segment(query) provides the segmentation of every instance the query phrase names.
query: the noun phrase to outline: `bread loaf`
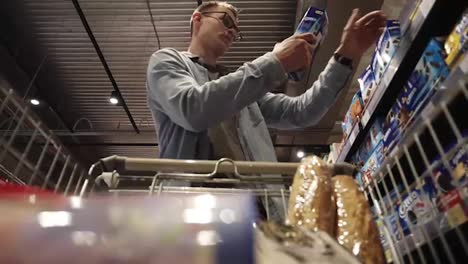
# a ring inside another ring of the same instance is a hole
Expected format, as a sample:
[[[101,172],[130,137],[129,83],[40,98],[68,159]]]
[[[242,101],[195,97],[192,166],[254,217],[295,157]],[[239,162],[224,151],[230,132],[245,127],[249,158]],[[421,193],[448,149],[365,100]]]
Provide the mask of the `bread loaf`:
[[[373,219],[368,203],[363,194],[359,189],[353,178],[349,176],[339,175],[332,178],[333,186],[333,195],[336,202],[337,210],[337,222],[336,237],[339,243],[356,255],[360,257],[363,263],[376,264],[385,262],[377,226]]]
[[[302,226],[309,230],[314,231],[321,230],[333,237],[335,228],[335,220],[336,208],[333,200],[330,170],[325,162],[316,156],[312,156],[303,159],[294,177],[291,195],[290,196],[287,224],[298,226]]]

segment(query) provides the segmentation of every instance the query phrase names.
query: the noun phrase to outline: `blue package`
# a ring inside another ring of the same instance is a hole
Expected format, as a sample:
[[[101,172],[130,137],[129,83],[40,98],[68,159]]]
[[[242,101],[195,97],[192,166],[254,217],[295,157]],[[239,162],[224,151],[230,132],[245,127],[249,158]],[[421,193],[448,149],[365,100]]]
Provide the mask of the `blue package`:
[[[377,42],[375,51],[371,61],[371,67],[373,72],[376,85],[378,85],[382,79],[385,72],[399,45],[401,38],[400,25],[398,20],[387,20],[386,25],[382,34]]]
[[[424,185],[420,188],[413,189],[409,194],[405,194],[402,198],[401,203],[397,207],[398,214],[400,223],[404,236],[411,234],[410,226],[414,226],[423,225],[437,218],[436,193],[436,191],[433,183],[430,177],[426,177],[424,180]]]
[[[400,23],[398,20],[387,20],[385,28],[383,33],[378,41],[376,49],[380,55],[382,59],[381,63],[384,70],[387,68],[390,62],[397,50],[399,46],[401,40]]]
[[[395,211],[391,213],[386,217],[384,218],[390,234],[394,236],[395,241],[399,241],[403,239],[403,233],[400,224],[398,213],[399,212]]]
[[[439,43],[435,40],[431,40],[417,64],[414,70],[410,76],[407,83],[398,97],[401,106],[409,112],[411,116],[423,106],[438,87],[447,77],[449,73],[449,70],[444,60],[443,51]]]
[[[368,157],[373,151],[378,144],[384,139],[384,120],[381,118],[376,118],[369,131],[366,135],[364,141],[360,147],[361,154],[361,158],[363,158],[365,162],[366,161]]]
[[[403,128],[402,124],[406,124],[409,117],[408,113],[402,110],[401,106],[398,101],[392,106],[392,107],[386,117],[385,121],[383,125],[383,131],[385,131],[383,137],[383,152],[386,156],[399,141],[403,133]]]
[[[313,7],[309,7],[309,8],[305,14],[295,32],[295,34],[311,33],[315,35],[317,41],[315,45],[314,53],[312,56],[313,58],[327,32],[328,22],[328,18],[326,10]],[[288,74],[289,79],[296,81],[300,81],[304,78],[305,72],[292,72]]]
[[[362,180],[364,184],[368,184],[372,179],[373,175],[379,170],[380,166],[382,163],[384,158],[383,153],[383,142],[381,141],[375,148],[365,163],[361,170],[362,176]]]
[[[358,79],[358,81],[364,105],[366,105],[370,99],[377,87],[373,71],[371,65],[369,65],[360,76]]]
[[[375,84],[378,86],[382,78],[385,71],[384,67],[383,66],[383,60],[381,57],[381,56],[377,50],[375,50],[373,56],[371,60],[371,66],[372,72],[373,70]]]

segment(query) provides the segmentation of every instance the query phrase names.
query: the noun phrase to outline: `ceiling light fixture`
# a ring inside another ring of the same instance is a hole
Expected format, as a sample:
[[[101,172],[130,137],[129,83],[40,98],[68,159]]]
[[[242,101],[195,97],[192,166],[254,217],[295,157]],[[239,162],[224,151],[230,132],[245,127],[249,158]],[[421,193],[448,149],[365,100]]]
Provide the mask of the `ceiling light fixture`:
[[[297,157],[299,158],[303,158],[305,155],[304,151],[300,150],[298,151],[297,152]]]
[[[39,100],[35,98],[31,98],[30,101],[31,104],[35,106],[39,105],[40,103],[40,101]]]
[[[117,92],[116,91],[112,91],[109,100],[110,103],[116,105],[119,103],[119,96]]]

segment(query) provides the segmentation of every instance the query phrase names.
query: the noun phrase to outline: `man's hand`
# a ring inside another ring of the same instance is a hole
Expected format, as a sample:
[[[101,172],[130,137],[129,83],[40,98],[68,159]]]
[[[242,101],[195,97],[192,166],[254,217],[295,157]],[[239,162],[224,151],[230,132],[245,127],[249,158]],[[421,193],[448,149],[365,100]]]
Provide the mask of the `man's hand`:
[[[362,56],[371,45],[375,43],[378,38],[383,32],[386,20],[386,17],[382,11],[374,11],[362,17],[361,16],[359,9],[354,9],[344,29],[341,39],[340,47],[335,51],[341,55],[356,61]]]
[[[310,64],[312,58],[312,54],[316,40],[313,34],[309,33],[305,33],[307,34],[294,35],[286,39],[280,43],[276,44],[273,50],[273,54],[277,57],[286,72],[293,72],[302,69],[306,67]]]

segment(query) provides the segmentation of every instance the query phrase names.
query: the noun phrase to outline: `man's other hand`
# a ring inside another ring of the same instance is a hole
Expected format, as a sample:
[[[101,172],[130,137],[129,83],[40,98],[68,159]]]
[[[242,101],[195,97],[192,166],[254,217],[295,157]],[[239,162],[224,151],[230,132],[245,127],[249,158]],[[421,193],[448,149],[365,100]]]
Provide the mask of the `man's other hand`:
[[[310,33],[306,33],[304,34],[294,35],[286,39],[280,43],[276,44],[273,50],[273,54],[277,57],[286,72],[292,72],[297,71],[303,69],[309,65],[311,61],[316,39],[314,35]]]
[[[386,21],[386,15],[381,11],[374,11],[362,16],[359,9],[354,9],[343,31],[340,45],[336,52],[341,55],[356,61],[364,54],[371,45],[375,43],[378,38],[383,32]]]

